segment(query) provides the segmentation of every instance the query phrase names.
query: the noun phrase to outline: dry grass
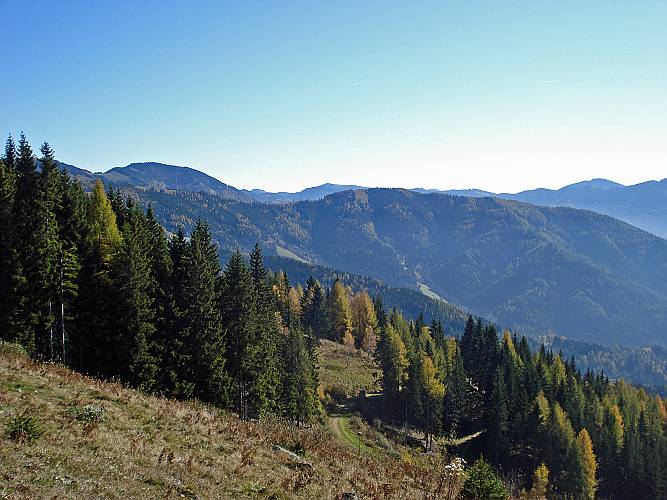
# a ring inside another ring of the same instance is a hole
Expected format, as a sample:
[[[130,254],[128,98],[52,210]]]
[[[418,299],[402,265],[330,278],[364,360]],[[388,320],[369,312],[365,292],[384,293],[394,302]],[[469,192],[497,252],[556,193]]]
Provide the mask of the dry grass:
[[[118,384],[91,379],[59,366],[36,363],[17,352],[0,351],[0,424],[3,428],[12,417],[26,410],[36,417],[45,432],[33,443],[17,443],[5,437],[0,439],[0,498],[170,498],[174,497],[221,498],[340,498],[342,493],[354,491],[362,498],[420,498],[437,496],[444,470],[439,460],[426,457],[399,459],[389,456],[378,458],[360,454],[338,442],[326,427],[298,428],[279,422],[243,423],[234,416],[197,402],[183,402],[148,396]],[[271,449],[277,443],[304,449],[306,460],[313,464],[313,468],[296,467]],[[81,420],[76,409],[88,406],[103,409],[104,418]]]

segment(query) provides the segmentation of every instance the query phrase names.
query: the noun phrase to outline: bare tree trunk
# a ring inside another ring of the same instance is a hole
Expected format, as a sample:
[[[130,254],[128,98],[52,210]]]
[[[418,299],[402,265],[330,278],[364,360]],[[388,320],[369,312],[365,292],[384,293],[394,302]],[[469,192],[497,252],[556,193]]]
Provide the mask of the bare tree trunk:
[[[54,344],[53,346],[54,340],[53,328],[52,313],[52,302],[50,298],[48,304],[49,326],[49,359],[51,362],[54,358]]]
[[[62,357],[61,362],[66,365],[66,333],[65,328],[64,305],[64,295],[63,272],[63,255],[61,251],[59,261],[60,287],[61,311],[60,320],[61,318],[61,343],[62,341],[61,349],[62,347],[61,355]]]

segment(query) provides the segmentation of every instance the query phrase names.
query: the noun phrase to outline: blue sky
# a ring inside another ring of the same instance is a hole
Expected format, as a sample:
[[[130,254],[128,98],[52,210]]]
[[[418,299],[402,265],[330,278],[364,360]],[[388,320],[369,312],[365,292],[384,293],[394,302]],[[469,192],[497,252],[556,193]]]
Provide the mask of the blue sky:
[[[587,178],[606,177],[626,184],[667,177],[667,1],[563,1],[305,2],[29,1],[1,0],[0,5],[2,57],[0,83],[0,134],[25,132],[34,145],[48,139],[62,161],[96,171],[137,161],[155,161],[195,167],[238,187],[259,187],[269,190],[294,190],[324,182],[385,186],[452,188],[475,187],[497,191],[513,191],[540,186],[555,187]]]

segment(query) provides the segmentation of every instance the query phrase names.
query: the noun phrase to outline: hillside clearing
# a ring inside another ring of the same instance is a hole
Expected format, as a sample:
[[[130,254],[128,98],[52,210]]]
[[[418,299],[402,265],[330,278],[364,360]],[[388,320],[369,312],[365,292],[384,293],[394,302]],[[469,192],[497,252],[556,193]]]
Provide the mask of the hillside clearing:
[[[433,495],[441,476],[440,462],[432,458],[421,458],[407,463],[388,455],[375,458],[338,442],[326,427],[297,428],[280,422],[244,423],[233,415],[197,402],[182,402],[146,395],[118,384],[91,379],[57,365],[41,364],[15,353],[2,351],[0,355],[0,421],[4,429],[12,417],[25,411],[36,417],[44,432],[35,442],[19,444],[3,435],[0,441],[0,497],[13,498],[57,497],[64,498],[98,497],[119,498],[181,497],[200,498],[240,497],[259,498],[338,498],[344,493],[353,491],[363,497],[413,498]],[[272,449],[275,444],[303,453],[313,469],[297,467]]]

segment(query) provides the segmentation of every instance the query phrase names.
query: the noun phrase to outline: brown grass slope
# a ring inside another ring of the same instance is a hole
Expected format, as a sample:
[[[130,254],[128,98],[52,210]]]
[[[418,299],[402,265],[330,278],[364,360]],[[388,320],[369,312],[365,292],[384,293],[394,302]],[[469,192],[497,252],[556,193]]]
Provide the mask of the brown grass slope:
[[[0,348],[0,498],[165,498],[177,497],[204,498],[340,498],[343,493],[355,491],[361,498],[393,497],[398,498],[436,497],[443,478],[441,464],[433,458],[414,458],[407,461],[388,456],[379,458],[358,452],[339,443],[328,429],[319,425],[308,428],[298,428],[279,422],[244,423],[233,415],[197,402],[182,402],[146,395],[118,384],[92,379],[60,366],[38,363],[5,347]],[[26,411],[37,418],[44,432],[35,442],[18,442],[4,435],[10,419]],[[305,450],[304,457],[313,467],[298,466],[273,449],[274,444]],[[98,421],[82,421],[79,411],[87,405],[103,410],[104,418]]]

